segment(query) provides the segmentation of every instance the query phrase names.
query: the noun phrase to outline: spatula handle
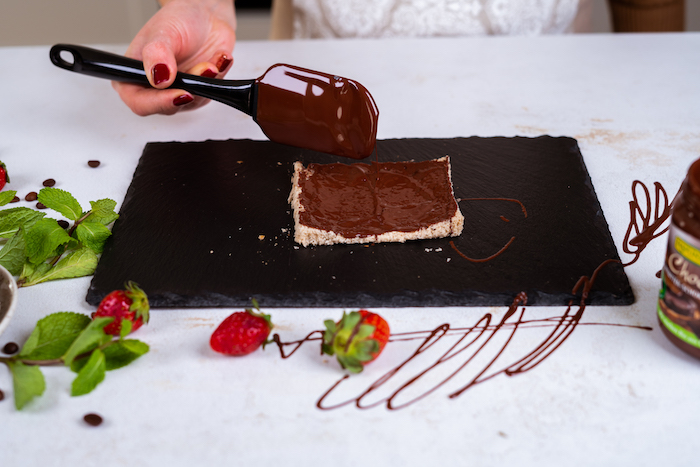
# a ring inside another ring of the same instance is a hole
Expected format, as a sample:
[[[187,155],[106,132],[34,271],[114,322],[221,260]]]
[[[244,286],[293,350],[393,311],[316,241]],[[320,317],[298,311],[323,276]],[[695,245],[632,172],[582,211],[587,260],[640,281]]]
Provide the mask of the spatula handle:
[[[78,73],[100,78],[129,83],[150,87],[144,66],[141,61],[79,45],[57,44],[50,49],[50,57],[53,64],[61,68]],[[174,81],[170,88],[181,89],[195,95],[218,101],[233,107],[255,118],[255,80],[224,80],[199,76],[178,72]],[[68,61],[68,55],[72,56],[72,61]]]

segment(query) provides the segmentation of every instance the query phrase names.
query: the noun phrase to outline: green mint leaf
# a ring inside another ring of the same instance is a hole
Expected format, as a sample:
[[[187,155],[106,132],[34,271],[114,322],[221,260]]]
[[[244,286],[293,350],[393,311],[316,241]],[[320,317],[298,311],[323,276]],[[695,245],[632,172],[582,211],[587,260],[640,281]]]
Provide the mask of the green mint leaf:
[[[73,251],[67,254],[59,261],[56,264],[48,274],[46,280],[50,280],[70,278],[81,277],[91,275],[94,271],[98,262],[98,258],[96,254],[88,248],[83,248]]]
[[[131,363],[135,360],[149,351],[149,346],[141,341],[133,339],[125,339],[123,340],[117,341],[113,344],[105,348],[104,351],[107,363],[107,370],[109,371],[121,368]]]
[[[23,266],[22,269],[18,282],[18,287],[22,282],[26,282],[26,281],[31,275],[35,273],[37,267],[26,261]]]
[[[91,319],[86,315],[72,312],[58,312],[49,315],[38,321],[36,326],[20,351],[19,357],[25,360],[48,360],[61,358],[66,353],[70,346],[86,327],[91,323]]]
[[[116,201],[107,198],[90,202],[91,206],[91,212],[88,217],[89,221],[100,223],[104,225],[108,225],[113,222],[118,218],[118,214],[115,211]]]
[[[93,354],[89,353],[91,354],[87,354],[80,356],[76,357],[70,364],[70,368],[73,372],[78,373],[85,366],[89,359],[89,357]]]
[[[2,206],[8,204],[15,196],[17,191],[9,190],[8,191],[0,192],[0,206]]]
[[[75,231],[78,240],[96,253],[102,253],[106,239],[111,235],[111,231],[104,225],[98,222],[84,221],[78,225]]]
[[[80,249],[81,245],[79,240],[75,238],[71,237],[70,241],[64,245],[61,246],[64,248],[64,251]]]
[[[25,246],[24,233],[22,230],[18,230],[5,244],[0,251],[0,265],[4,266],[13,276],[18,276],[22,271],[26,259],[25,252]]]
[[[96,386],[104,380],[106,369],[106,361],[104,352],[99,349],[95,349],[91,354],[85,365],[81,368],[72,384],[71,393],[72,396],[78,396],[87,394],[94,390]]]
[[[87,327],[83,330],[73,342],[64,355],[63,358],[65,365],[70,367],[75,359],[79,356],[90,351],[110,341],[113,336],[105,333],[103,328],[115,319],[111,317],[97,317],[89,323]]]
[[[68,250],[67,246],[70,241],[68,243],[64,244],[58,246],[50,256],[49,254],[49,258],[54,258],[58,256],[60,256]]]
[[[36,267],[32,273],[26,278],[22,286],[29,286],[48,281],[53,280],[81,277],[93,274],[98,262],[98,258],[95,252],[87,248],[82,248],[67,254],[53,266],[47,263],[43,263]]]
[[[57,188],[47,187],[41,190],[38,195],[38,201],[50,208],[60,213],[67,218],[74,221],[79,219],[82,215],[82,208],[76,199],[68,192]]]
[[[32,265],[28,262],[25,262],[18,284],[21,282],[23,287],[28,286],[34,285],[42,281],[42,279],[45,275],[51,268],[51,264],[47,263],[42,263],[38,265]]]
[[[26,207],[18,207],[14,208],[11,208],[0,211],[0,238],[10,238],[22,227],[26,229],[30,228],[37,221],[45,216],[46,214]]]
[[[121,322],[120,333],[120,340],[122,340],[131,333],[133,326],[133,322],[127,319],[123,319]]]
[[[34,398],[42,395],[45,389],[45,380],[38,366],[27,365],[16,361],[9,361],[8,365],[13,378],[13,385],[15,406],[19,411]]]
[[[39,220],[29,229],[25,232],[26,253],[30,263],[37,265],[48,259],[58,246],[70,242],[70,237],[66,231],[60,227],[55,219],[47,218],[43,218]]]

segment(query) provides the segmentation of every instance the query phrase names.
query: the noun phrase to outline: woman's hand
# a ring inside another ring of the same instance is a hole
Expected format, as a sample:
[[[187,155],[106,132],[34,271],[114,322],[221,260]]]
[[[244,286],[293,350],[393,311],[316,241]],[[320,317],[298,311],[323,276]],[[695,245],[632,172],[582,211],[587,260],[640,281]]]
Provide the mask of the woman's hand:
[[[210,77],[223,77],[232,62],[232,52],[235,42],[236,21],[233,0],[160,0],[162,7],[143,27],[127,49],[126,56],[143,61],[146,74],[152,86],[159,89],[164,89],[171,85],[178,70],[192,74]],[[113,86],[127,106],[137,115],[144,116],[158,113],[170,115],[182,109],[196,109],[209,101],[178,89],[156,90],[132,84],[113,82]]]

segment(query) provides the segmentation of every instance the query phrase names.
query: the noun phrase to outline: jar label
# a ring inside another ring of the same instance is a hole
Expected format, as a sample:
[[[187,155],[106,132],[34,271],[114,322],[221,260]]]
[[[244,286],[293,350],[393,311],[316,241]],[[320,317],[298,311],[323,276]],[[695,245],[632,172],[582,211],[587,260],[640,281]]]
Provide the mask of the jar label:
[[[669,231],[669,238],[667,252],[662,277],[662,284],[657,305],[657,310],[661,324],[678,339],[696,348],[700,348],[700,241],[671,224]]]

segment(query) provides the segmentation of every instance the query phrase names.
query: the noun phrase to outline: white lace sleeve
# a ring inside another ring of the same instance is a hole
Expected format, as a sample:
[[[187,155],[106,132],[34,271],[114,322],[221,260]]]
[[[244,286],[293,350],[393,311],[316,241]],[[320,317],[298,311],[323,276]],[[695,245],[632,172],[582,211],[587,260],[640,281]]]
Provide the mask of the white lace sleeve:
[[[299,38],[402,37],[461,36],[493,34],[520,35],[553,34],[572,32],[572,26],[582,4],[590,0],[293,0],[294,10],[294,37]]]

